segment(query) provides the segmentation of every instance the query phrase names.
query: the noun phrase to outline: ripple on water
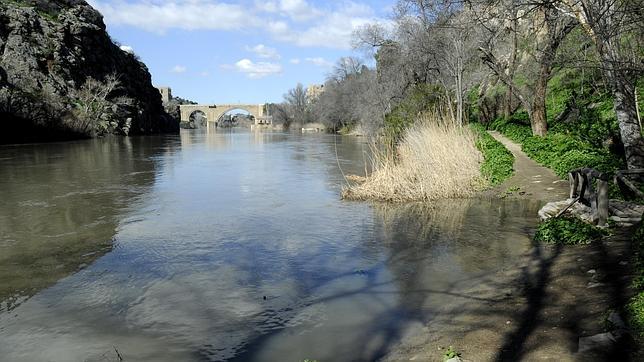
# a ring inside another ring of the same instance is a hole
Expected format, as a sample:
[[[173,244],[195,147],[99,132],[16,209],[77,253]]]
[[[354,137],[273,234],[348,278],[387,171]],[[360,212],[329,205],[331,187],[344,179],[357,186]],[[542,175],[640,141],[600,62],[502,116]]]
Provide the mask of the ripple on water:
[[[443,305],[461,303],[464,291],[489,285],[482,276],[495,273],[529,245],[525,231],[534,225],[532,206],[503,201],[459,200],[400,206],[339,201],[342,180],[335,154],[335,137],[282,134],[273,138],[261,134],[209,132],[181,132],[182,146],[174,140],[159,145],[150,138],[131,139],[121,153],[71,151],[84,157],[58,158],[60,169],[69,170],[75,183],[70,189],[64,173],[56,173],[56,206],[66,208],[54,215],[32,213],[37,207],[16,208],[16,218],[35,218],[18,231],[0,238],[0,246],[11,248],[20,237],[52,235],[64,246],[83,245],[95,235],[106,236],[115,246],[105,255],[94,249],[80,251],[72,262],[89,264],[83,269],[62,277],[11,312],[0,309],[0,348],[12,360],[81,360],[112,356],[113,346],[133,360],[176,361],[233,359],[267,361],[315,359],[333,361],[374,359],[396,341],[396,336],[411,323],[424,324]],[[364,173],[363,145],[347,137],[338,143],[339,158],[345,173]],[[78,244],[63,244],[71,231],[78,232]],[[96,172],[86,178],[79,177],[86,166]],[[50,228],[54,217],[58,216],[59,228]],[[32,180],[31,186],[43,186]]]

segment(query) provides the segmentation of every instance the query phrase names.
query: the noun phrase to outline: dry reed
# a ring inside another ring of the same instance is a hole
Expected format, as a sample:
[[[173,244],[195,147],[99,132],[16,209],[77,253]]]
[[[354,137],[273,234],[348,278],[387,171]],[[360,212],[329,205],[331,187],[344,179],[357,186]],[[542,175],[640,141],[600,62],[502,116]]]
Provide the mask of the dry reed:
[[[435,114],[425,114],[405,134],[395,152],[379,151],[374,152],[373,167],[374,171],[364,182],[344,187],[342,194],[342,198],[354,200],[373,200],[393,202],[420,201],[444,198],[457,198],[470,196],[481,184],[480,165],[482,157],[475,145],[477,135],[466,127],[460,127],[449,117],[440,117]]]

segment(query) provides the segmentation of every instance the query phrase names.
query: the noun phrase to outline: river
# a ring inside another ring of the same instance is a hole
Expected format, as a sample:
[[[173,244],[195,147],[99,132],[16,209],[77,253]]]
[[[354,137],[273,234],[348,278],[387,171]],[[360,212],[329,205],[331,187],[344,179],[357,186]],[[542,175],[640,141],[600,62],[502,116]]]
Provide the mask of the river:
[[[404,335],[416,332],[458,299],[461,291],[484,287],[486,276],[501,270],[531,247],[527,233],[534,228],[539,202],[494,199],[450,200],[424,204],[391,205],[342,201],[339,197],[345,174],[365,174],[369,148],[361,138],[316,134],[253,132],[241,130],[184,130],[178,135],[87,140],[75,142],[0,147],[0,361],[93,361],[118,360],[118,354],[126,361],[302,361],[307,358],[322,361],[374,360],[386,354]]]

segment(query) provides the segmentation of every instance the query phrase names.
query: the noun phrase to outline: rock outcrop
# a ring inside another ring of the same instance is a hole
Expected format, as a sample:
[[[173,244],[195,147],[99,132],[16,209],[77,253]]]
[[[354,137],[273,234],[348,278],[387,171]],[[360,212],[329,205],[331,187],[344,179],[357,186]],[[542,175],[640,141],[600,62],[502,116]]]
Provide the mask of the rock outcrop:
[[[178,131],[178,122],[164,111],[159,91],[151,85],[151,77],[146,66],[134,55],[122,50],[107,34],[102,15],[83,0],[12,0],[0,2],[0,143],[5,143],[82,137],[108,133],[135,134],[146,134]]]

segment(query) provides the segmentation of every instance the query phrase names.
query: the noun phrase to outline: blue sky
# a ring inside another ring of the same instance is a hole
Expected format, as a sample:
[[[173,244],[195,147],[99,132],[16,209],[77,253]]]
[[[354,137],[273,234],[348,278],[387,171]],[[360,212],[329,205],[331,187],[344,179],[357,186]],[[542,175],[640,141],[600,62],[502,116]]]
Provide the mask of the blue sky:
[[[137,54],[149,68],[155,85],[171,86],[174,95],[204,103],[251,103],[280,102],[284,93],[299,82],[305,85],[323,82],[333,63],[342,56],[360,55],[351,49],[351,32],[367,23],[385,22],[389,15],[393,0],[362,1],[250,0],[234,1],[182,0],[165,1],[157,0],[89,0],[90,4],[99,10],[104,16],[110,35],[127,49]]]

